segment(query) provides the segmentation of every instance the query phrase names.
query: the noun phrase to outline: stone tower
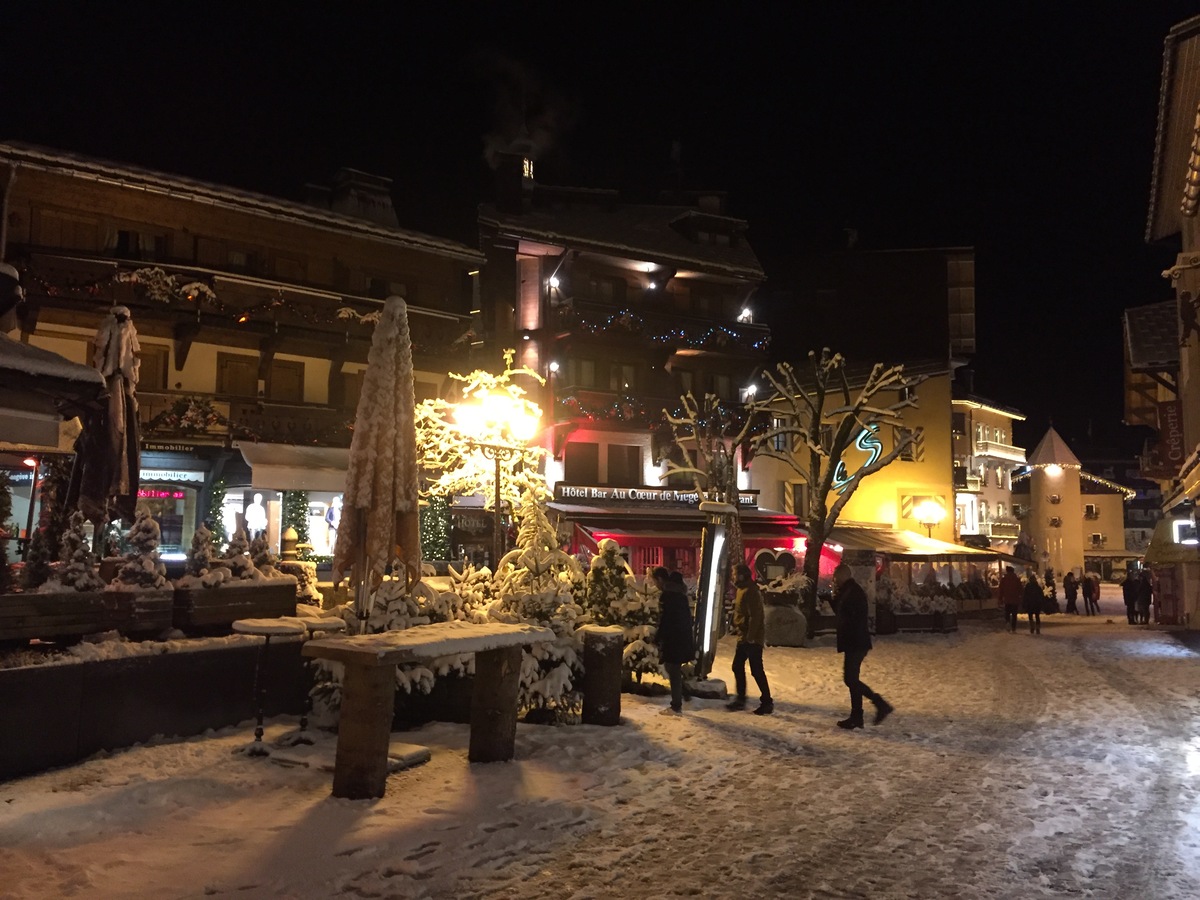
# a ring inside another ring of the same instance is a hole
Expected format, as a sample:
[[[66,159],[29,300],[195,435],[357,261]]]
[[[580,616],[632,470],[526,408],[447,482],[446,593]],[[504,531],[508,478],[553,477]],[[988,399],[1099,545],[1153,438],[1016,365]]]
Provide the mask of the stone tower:
[[[1081,463],[1052,426],[1027,459],[1030,470],[1030,512],[1028,527],[1035,554],[1035,560],[1041,570],[1052,568],[1058,581],[1069,569],[1078,573],[1083,571],[1084,560],[1082,531],[1078,522],[1081,506]]]

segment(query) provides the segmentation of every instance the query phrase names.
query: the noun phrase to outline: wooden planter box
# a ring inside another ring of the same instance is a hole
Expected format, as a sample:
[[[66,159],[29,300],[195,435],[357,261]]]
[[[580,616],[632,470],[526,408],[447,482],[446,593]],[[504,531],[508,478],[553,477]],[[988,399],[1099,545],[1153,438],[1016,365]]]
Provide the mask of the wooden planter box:
[[[955,613],[933,613],[931,614],[897,614],[896,619],[898,632],[923,632],[946,633],[957,630],[957,617]]]
[[[174,592],[174,626],[186,632],[197,632],[228,629],[232,622],[246,618],[270,618],[295,615],[297,582],[294,577],[288,576],[267,581],[227,584],[213,588],[193,588],[175,587]]]
[[[68,638],[114,630],[124,635],[154,635],[172,626],[172,591],[168,589],[142,590],[69,591],[48,593],[29,592],[18,594],[0,595],[0,641],[26,641],[32,639]]]
[[[836,633],[837,627],[837,619],[836,615],[818,615],[813,616],[812,625],[810,631],[812,635],[831,634]]]

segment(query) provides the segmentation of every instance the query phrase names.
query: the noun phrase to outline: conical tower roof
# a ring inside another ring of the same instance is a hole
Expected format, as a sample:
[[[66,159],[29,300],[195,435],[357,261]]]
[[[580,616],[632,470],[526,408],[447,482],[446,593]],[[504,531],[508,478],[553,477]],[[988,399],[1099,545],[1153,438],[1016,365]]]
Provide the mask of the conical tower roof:
[[[1054,428],[1050,427],[1044,436],[1027,459],[1028,466],[1035,467],[1051,465],[1081,467],[1081,463]]]

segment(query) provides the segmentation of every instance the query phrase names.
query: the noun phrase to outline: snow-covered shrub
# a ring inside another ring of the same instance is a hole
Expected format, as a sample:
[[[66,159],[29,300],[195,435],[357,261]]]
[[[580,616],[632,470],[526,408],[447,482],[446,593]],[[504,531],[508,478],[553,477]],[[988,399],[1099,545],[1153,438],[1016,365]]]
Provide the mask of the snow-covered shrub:
[[[583,573],[574,557],[559,548],[556,531],[547,519],[543,502],[545,485],[533,478],[525,478],[522,498],[517,512],[520,522],[515,548],[500,561],[496,586],[497,599],[489,606],[489,618],[499,622],[536,624],[551,628],[556,636],[554,641],[537,644],[523,654],[520,699],[522,708],[542,711],[555,721],[568,721],[578,713],[581,698],[575,686],[582,667],[579,639],[575,633],[582,611],[575,596],[583,591]]]
[[[61,562],[55,573],[39,588],[39,592],[52,592],[65,590],[88,591],[103,590],[104,584],[98,573],[95,556],[90,549],[83,530],[85,520],[83,514],[77,510],[71,516],[61,541]]]
[[[248,553],[256,568],[266,576],[271,577],[277,573],[279,558],[270,547],[265,534],[260,532],[251,541],[248,549]]]
[[[159,558],[160,527],[143,506],[137,512],[135,520],[126,537],[131,548],[125,557],[125,562],[108,588],[109,590],[144,589],[156,589],[168,586],[164,567]]]
[[[476,569],[472,563],[466,563],[461,573],[451,564],[448,569],[451,580],[451,590],[460,600],[460,618],[465,621],[481,624],[489,622],[487,608],[495,598],[493,579],[490,571]]]
[[[194,532],[185,567],[185,574],[196,577],[200,577],[206,574],[212,566],[215,554],[212,534],[202,522]]]
[[[230,540],[223,559],[229,575],[227,580],[260,580],[264,577],[248,554],[249,547],[244,530],[239,529]]]

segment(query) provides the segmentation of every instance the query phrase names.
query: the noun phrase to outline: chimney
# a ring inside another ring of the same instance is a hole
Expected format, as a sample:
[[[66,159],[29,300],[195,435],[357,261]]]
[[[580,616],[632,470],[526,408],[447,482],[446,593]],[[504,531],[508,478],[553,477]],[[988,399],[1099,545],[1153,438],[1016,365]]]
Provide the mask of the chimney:
[[[495,172],[496,182],[496,206],[503,213],[520,213],[529,206],[529,198],[535,188],[534,173],[535,155],[533,142],[526,138],[519,138],[510,144],[508,148],[497,152]]]
[[[382,226],[396,228],[398,223],[391,196],[391,179],[351,169],[340,169],[335,175],[328,196],[329,207],[333,212],[350,217],[366,220]]]

